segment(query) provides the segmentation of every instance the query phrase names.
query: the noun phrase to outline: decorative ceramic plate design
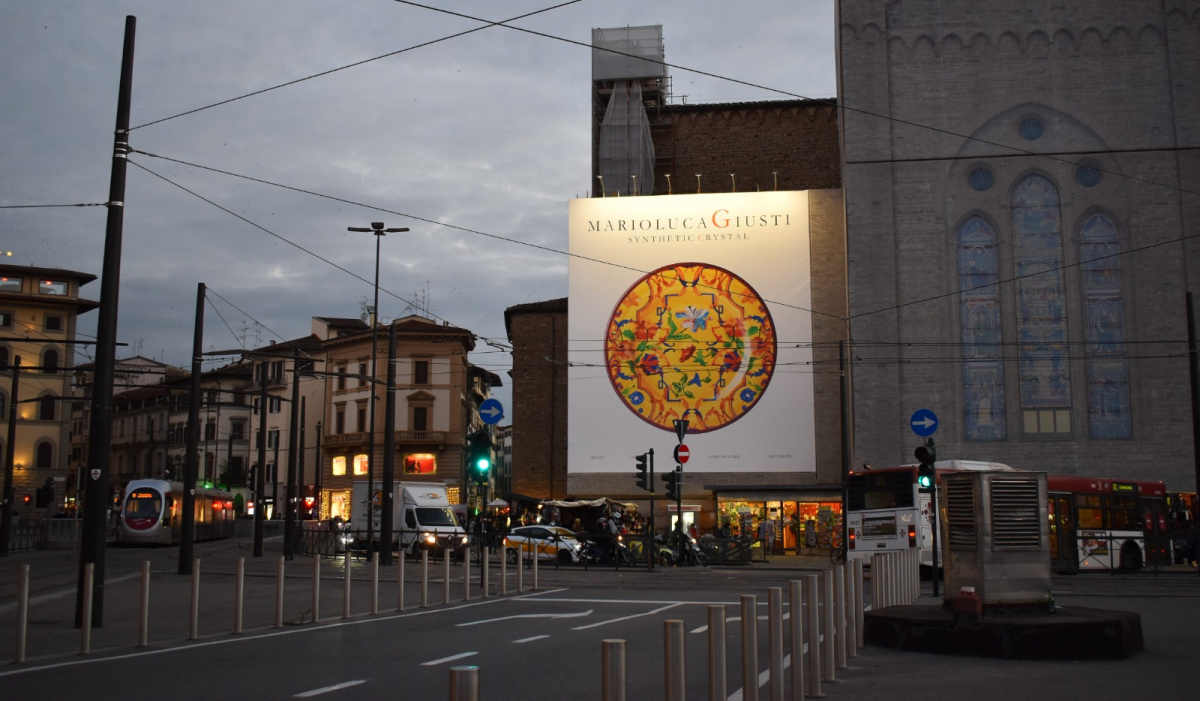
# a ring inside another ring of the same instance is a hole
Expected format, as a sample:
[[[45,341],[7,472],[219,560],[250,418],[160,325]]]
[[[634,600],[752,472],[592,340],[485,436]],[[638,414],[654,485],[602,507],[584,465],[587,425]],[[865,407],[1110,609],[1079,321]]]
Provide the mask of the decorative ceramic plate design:
[[[678,263],[655,270],[638,280],[617,303],[607,326],[604,349],[609,378],[619,398],[635,415],[653,425],[672,432],[675,419],[689,420],[689,434],[716,430],[745,416],[763,396],[776,366],[777,347],[776,331],[766,304],[748,283],[726,269],[703,263]]]

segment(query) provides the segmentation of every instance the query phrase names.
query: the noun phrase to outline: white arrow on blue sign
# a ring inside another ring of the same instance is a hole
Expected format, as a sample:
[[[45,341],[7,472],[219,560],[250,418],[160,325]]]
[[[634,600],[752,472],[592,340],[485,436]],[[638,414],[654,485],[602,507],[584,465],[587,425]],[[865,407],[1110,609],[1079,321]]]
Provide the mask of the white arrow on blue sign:
[[[916,435],[923,437],[927,437],[936,432],[938,425],[938,419],[935,413],[927,409],[922,408],[913,413],[910,422],[911,428]]]
[[[481,403],[479,411],[482,421],[486,424],[490,425],[498,423],[504,417],[503,408],[501,402],[494,398],[490,398]]]

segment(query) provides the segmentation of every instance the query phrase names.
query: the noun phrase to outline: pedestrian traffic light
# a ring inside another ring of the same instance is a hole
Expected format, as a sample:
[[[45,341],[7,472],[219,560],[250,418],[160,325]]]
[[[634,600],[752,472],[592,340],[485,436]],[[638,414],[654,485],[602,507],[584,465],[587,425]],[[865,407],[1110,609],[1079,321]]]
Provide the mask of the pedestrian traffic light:
[[[640,488],[649,491],[653,490],[649,469],[648,454],[645,453],[634,457],[636,462],[635,466],[638,472],[636,485]]]
[[[917,482],[922,489],[932,489],[935,484],[935,472],[936,450],[933,439],[929,437],[924,445],[920,446],[914,451],[914,456],[919,462]]]
[[[682,472],[679,468],[663,475],[663,481],[666,482],[666,497],[671,500],[680,501],[682,494]]]
[[[480,481],[488,481],[491,465],[491,439],[486,431],[477,431],[469,437],[469,466],[474,477]]]

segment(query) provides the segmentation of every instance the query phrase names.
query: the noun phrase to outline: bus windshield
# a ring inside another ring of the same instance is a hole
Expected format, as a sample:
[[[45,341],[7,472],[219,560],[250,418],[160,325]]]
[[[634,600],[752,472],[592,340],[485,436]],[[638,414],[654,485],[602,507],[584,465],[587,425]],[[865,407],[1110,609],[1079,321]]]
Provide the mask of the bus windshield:
[[[914,477],[911,470],[893,470],[887,472],[853,474],[849,481],[849,510],[854,511],[881,509],[910,508],[914,507]]]

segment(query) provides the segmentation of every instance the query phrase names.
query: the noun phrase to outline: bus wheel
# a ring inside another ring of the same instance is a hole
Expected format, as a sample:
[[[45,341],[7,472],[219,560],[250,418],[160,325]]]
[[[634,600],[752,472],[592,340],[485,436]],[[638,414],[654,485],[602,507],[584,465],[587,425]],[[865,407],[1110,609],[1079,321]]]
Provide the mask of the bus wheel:
[[[1142,568],[1142,558],[1141,551],[1135,543],[1131,542],[1126,542],[1121,550],[1120,557],[1120,570],[1130,572],[1137,571]]]

